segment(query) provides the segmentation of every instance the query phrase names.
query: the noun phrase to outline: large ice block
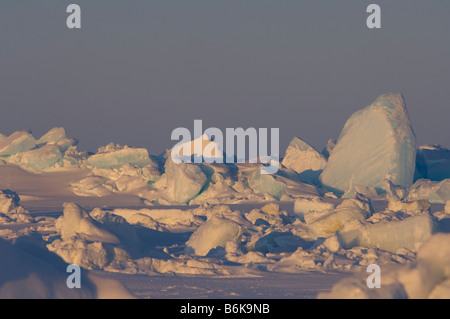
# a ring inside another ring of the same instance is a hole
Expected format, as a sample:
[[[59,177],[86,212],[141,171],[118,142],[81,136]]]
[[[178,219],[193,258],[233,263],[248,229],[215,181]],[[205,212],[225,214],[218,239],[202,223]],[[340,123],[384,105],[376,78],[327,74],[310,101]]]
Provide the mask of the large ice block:
[[[304,141],[296,137],[294,137],[287,148],[286,153],[281,163],[282,165],[295,171],[298,173],[301,173],[307,171],[319,171],[323,170],[327,162],[325,157],[321,154],[313,147]]]
[[[194,232],[186,244],[186,252],[192,252],[197,255],[205,257],[211,249],[219,247],[225,247],[226,243],[230,241],[236,241],[241,233],[241,228],[239,224],[232,220],[217,217],[214,216],[198,228],[196,232]]]
[[[258,193],[264,194],[268,194],[279,200],[284,193],[288,187],[286,184],[279,180],[279,176],[266,174],[261,174],[259,170],[255,170],[252,174],[248,176],[248,184],[252,190]]]
[[[165,172],[160,180],[155,186],[156,187],[163,191],[164,197],[174,204],[186,204],[200,193],[207,181],[207,177],[202,171],[200,167],[194,164],[181,163],[177,164],[173,162],[171,158],[169,157],[166,162],[165,168]]]
[[[99,150],[99,152],[91,156],[87,159],[87,163],[91,166],[101,168],[110,168],[119,167],[127,163],[141,167],[143,167],[152,163],[152,161],[149,156],[147,149],[143,148],[132,148],[126,146],[122,148],[119,147],[111,150],[107,149]]]
[[[55,143],[60,149],[62,152],[66,152],[67,150],[73,146],[75,146],[78,144],[78,140],[73,138],[64,138]]]
[[[320,177],[323,186],[337,193],[351,193],[356,185],[362,185],[382,191],[384,179],[389,179],[392,183],[408,188],[413,182],[416,152],[416,139],[411,125],[403,98],[401,94],[383,94],[369,106],[355,113],[347,120],[336,145],[329,158],[326,166]]]
[[[311,212],[321,212],[327,210],[333,210],[336,206],[332,203],[323,201],[319,196],[315,198],[304,198],[296,199],[294,205],[294,214],[298,216],[303,221],[305,215]]]
[[[337,206],[335,210],[326,210],[321,212],[324,214],[318,214],[319,218],[315,219],[309,219],[307,215],[305,217],[309,228],[319,237],[327,237],[337,232],[348,221],[355,219],[362,221],[368,218],[371,214],[371,210],[370,201],[365,203],[356,199],[347,199]]]
[[[60,150],[56,145],[49,144],[42,147],[22,153],[18,154],[16,160],[18,164],[25,167],[35,171],[45,171],[49,169],[54,168],[56,164],[62,160],[63,156]]]
[[[412,250],[416,250],[436,231],[436,227],[429,213],[425,213],[419,216],[409,217],[399,221],[383,222],[375,224],[367,225],[363,227],[346,231],[338,231],[338,237],[343,247],[347,249],[357,246],[379,248],[394,253],[400,248],[406,248]]]
[[[66,138],[66,132],[64,128],[62,127],[55,127],[42,136],[42,137],[35,142],[38,144],[42,144],[46,143],[55,144],[61,140]]]
[[[0,142],[0,156],[8,156],[16,154],[20,152],[24,152],[33,149],[36,145],[36,141],[32,135],[27,131],[18,131],[3,139]]]
[[[61,218],[61,221],[57,224],[60,231],[62,240],[66,241],[71,239],[72,236],[79,236],[84,239],[91,241],[96,241],[108,243],[119,243],[118,238],[107,230],[99,223],[95,221],[79,206],[73,203],[64,203],[64,214]]]

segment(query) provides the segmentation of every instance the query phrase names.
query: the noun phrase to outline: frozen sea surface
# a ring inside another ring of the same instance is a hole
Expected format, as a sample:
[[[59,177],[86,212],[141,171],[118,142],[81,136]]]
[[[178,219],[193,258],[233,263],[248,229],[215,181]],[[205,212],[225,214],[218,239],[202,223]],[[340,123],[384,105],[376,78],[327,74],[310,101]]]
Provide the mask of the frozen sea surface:
[[[260,277],[233,278],[187,276],[158,276],[136,275],[118,274],[95,271],[96,274],[108,278],[118,280],[138,298],[145,298],[158,299],[162,298],[199,299],[205,298],[222,299],[240,298],[245,299],[309,299],[316,298],[317,294],[330,291],[333,285],[342,279],[350,276],[350,273],[338,273],[306,272],[294,274],[270,273],[262,273]]]

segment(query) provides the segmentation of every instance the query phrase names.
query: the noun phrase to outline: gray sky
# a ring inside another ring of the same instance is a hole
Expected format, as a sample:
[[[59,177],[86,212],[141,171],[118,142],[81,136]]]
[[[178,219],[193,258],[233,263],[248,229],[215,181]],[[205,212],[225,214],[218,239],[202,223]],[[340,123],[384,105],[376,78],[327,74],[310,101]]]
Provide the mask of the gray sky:
[[[171,131],[180,126],[193,129],[193,119],[202,119],[204,127],[280,127],[281,154],[293,136],[298,136],[321,150],[329,138],[336,138],[348,117],[355,111],[369,104],[382,92],[400,92],[404,94],[419,144],[438,143],[449,147],[450,91],[450,2],[433,0],[360,1],[320,1],[248,0],[237,1],[159,0],[151,1],[35,0],[31,1],[1,0],[0,8],[0,132],[6,135],[21,129],[31,129],[36,137],[55,126],[65,126],[70,137],[79,137],[81,149],[93,150],[111,141],[122,144],[148,147],[151,154],[157,154],[176,143],[170,140]],[[66,6],[71,3],[80,4],[82,11],[82,30],[69,30],[66,26]],[[369,3],[378,3],[382,10],[382,30],[369,30],[366,26],[366,8]]]

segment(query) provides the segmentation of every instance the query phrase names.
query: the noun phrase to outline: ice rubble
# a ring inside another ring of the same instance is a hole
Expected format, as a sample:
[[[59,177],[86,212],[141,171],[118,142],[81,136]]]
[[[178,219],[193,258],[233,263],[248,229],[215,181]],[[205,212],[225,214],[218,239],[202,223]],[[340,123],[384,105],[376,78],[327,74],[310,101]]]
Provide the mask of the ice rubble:
[[[304,198],[296,199],[294,203],[294,213],[299,216],[299,218],[303,220],[304,222],[304,216],[309,213],[312,212],[321,212],[327,210],[331,210],[335,208],[335,205],[332,203],[323,201],[320,197],[316,197],[312,198]]]
[[[19,131],[15,132],[8,137],[3,138],[0,142],[0,158],[6,163],[18,165],[27,170],[38,173],[67,168],[80,167],[84,162],[87,156],[87,152],[81,152],[76,149],[77,139],[67,138],[64,128],[54,128],[37,140],[27,131]]]
[[[143,189],[148,189],[149,185],[153,183],[160,178],[160,173],[158,169],[151,165],[141,167],[130,163],[126,163],[119,167],[109,168],[92,168],[89,176],[77,182],[70,184],[74,193],[80,196],[96,196],[101,197],[110,195],[115,192],[137,192]]]
[[[55,219],[50,217],[40,217],[35,221],[26,210],[19,205],[19,197],[13,192],[6,190],[0,192],[0,226],[12,222],[21,224],[32,223],[30,227],[16,231],[6,228],[0,228],[0,249],[2,256],[0,278],[0,298],[133,298],[120,283],[82,271],[82,289],[69,289],[66,284],[68,263],[75,263],[86,268],[93,268],[93,264],[100,265],[107,254],[103,247],[103,242],[115,242],[119,241],[111,233],[89,217],[87,213],[75,204],[65,204],[64,217],[55,223]],[[52,234],[47,239],[51,239],[46,248],[43,234],[52,233],[54,229],[59,231],[61,239],[52,240]],[[56,250],[62,259],[51,253]],[[88,242],[88,240],[95,240],[95,242]],[[66,245],[61,245],[62,241]]]
[[[431,298],[435,299],[439,298],[446,299],[450,298],[450,234],[436,234],[423,244],[418,253],[417,258],[414,262],[402,266],[382,268],[381,279],[381,288],[375,289],[369,289],[366,284],[367,274],[356,275],[350,279],[345,279],[334,286],[331,292],[318,295],[321,298],[410,298],[416,299]]]
[[[423,255],[428,240],[438,232],[450,232],[450,179],[446,179],[447,151],[442,147],[419,147],[415,166],[415,137],[410,125],[402,97],[394,93],[380,96],[371,106],[354,114],[347,122],[336,145],[331,140],[321,154],[300,139],[293,138],[279,171],[272,175],[261,175],[259,165],[241,164],[174,164],[170,156],[150,157],[147,150],[112,144],[102,147],[93,155],[76,150],[76,140],[67,138],[64,128],[54,128],[36,141],[29,132],[17,132],[8,137],[0,135],[0,155],[2,160],[38,172],[46,172],[58,169],[82,168],[89,173],[71,185],[73,192],[80,196],[106,196],[126,192],[139,196],[149,205],[201,205],[198,207],[175,208],[115,209],[108,212],[98,208],[89,213],[75,204],[65,204],[64,215],[56,221],[46,217],[19,232],[0,228],[0,237],[11,239],[45,230],[46,234],[42,236],[47,248],[69,263],[77,263],[86,268],[128,273],[244,275],[260,271],[295,272],[303,269],[326,270],[350,270],[361,269],[370,264],[404,264],[415,259],[417,251]],[[17,194],[4,190],[0,195],[0,223],[35,222],[19,204]],[[344,196],[345,200],[305,182],[305,172],[318,172],[325,167],[320,179],[326,188]],[[235,210],[223,203],[270,203],[247,211]],[[448,290],[448,278],[434,288],[427,296],[437,296]],[[294,202],[292,211],[283,210],[275,201]],[[431,211],[429,202],[447,205],[440,211]],[[410,273],[422,273],[422,268],[408,267]],[[375,212],[369,198],[377,200],[378,208]],[[411,186],[416,165],[416,178],[422,177]],[[408,296],[415,295],[406,289]]]
[[[144,208],[139,210],[131,209],[114,209],[113,214],[120,216],[126,220],[129,224],[158,230],[169,231],[180,231],[197,227],[205,221],[196,215],[191,210],[171,209],[148,209]]]
[[[106,196],[112,194],[113,185],[107,183],[107,179],[99,176],[89,176],[75,183],[72,183],[71,186],[74,193],[79,196],[96,196],[101,197]]]
[[[0,250],[2,254],[0,278],[0,299],[28,299],[32,298],[41,299],[57,298],[66,299],[93,298],[109,299],[110,298],[134,298],[123,285],[116,281],[100,277],[82,270],[81,273],[81,282],[82,284],[80,289],[69,289],[66,283],[68,275],[67,270],[68,264],[43,248],[26,240],[17,240],[11,243],[0,238]]]
[[[64,206],[64,215],[59,220],[57,225],[60,229],[62,241],[68,240],[74,236],[77,236],[90,241],[98,241],[108,243],[119,243],[117,237],[112,234],[94,221],[81,207],[73,203],[66,203]]]
[[[409,120],[403,97],[399,94],[383,94],[367,107],[355,113],[348,119],[322,173],[320,179],[324,187],[341,194],[345,192],[350,193],[357,184],[382,190],[384,180],[388,179],[397,185],[408,187],[413,183],[414,172],[415,168],[416,142],[415,136]]]
[[[78,265],[88,269],[104,268],[114,260],[129,259],[129,253],[125,248],[124,244],[128,245],[133,253],[133,248],[138,242],[137,236],[132,228],[122,217],[109,214],[98,209],[93,211],[89,214],[79,206],[73,203],[66,203],[64,206],[64,215],[57,220],[55,227],[60,236],[60,239],[56,239],[46,245],[48,250],[55,253],[61,257],[65,262]]]
[[[244,174],[248,187],[255,193],[263,195],[271,200],[290,201],[299,197],[313,197],[318,195],[317,189],[311,185],[302,182],[291,177],[282,170],[280,170],[275,174],[270,175],[268,174],[262,174],[257,170],[250,170],[248,174]]]
[[[437,219],[444,221],[449,217],[444,211],[430,215],[427,201],[415,202],[392,200],[384,210],[374,212],[369,199],[357,194],[355,198],[343,200],[337,206],[317,198],[297,199],[296,210],[302,212],[303,219],[296,213],[283,210],[274,202],[245,211],[235,210],[226,205],[202,205],[198,207],[174,208],[115,209],[108,211],[97,208],[89,212],[72,203],[64,204],[64,215],[57,219],[48,218],[40,221],[36,228],[28,228],[28,232],[44,231],[42,237],[48,250],[58,255],[67,263],[75,263],[87,269],[101,269],[113,272],[151,274],[195,274],[228,276],[233,275],[253,275],[260,271],[297,272],[303,269],[326,270],[351,270],[360,269],[374,262],[383,265],[405,263],[414,259],[421,244],[431,236],[429,222],[438,224]],[[367,235],[358,237],[359,242],[352,241],[348,234],[353,230]],[[11,234],[3,233],[0,229],[0,237],[11,238]]]
[[[149,155],[146,149],[118,145],[111,143],[98,149],[97,153],[91,154],[77,150],[77,140],[68,138],[64,128],[56,126],[36,141],[29,132],[17,132],[0,140],[4,152],[1,157],[4,162],[18,165],[26,170],[37,173],[79,169],[88,170],[88,175],[79,180],[71,183],[72,191],[79,196],[93,196],[100,197],[109,196],[115,193],[130,193],[143,198],[148,205],[199,204],[208,203],[212,204],[268,201],[275,200],[291,201],[300,196],[319,195],[315,187],[302,183],[303,177],[290,169],[280,169],[276,175],[261,175],[256,165],[246,164],[209,164],[205,162],[200,164],[174,163],[169,155],[156,157]],[[323,160],[323,156],[314,150],[314,155]]]
[[[449,200],[450,200],[450,179],[446,179],[440,182],[432,181],[425,179],[420,179],[413,184],[409,190],[407,198],[410,200],[417,200],[424,199],[428,200],[432,203],[437,203],[442,204]]]
[[[121,146],[117,144],[111,143],[103,147],[99,148],[98,152],[87,159],[87,165],[92,167],[103,168],[113,168],[120,167],[128,163],[135,165],[139,167],[143,167],[149,165],[156,165],[150,158],[147,149],[141,148],[133,148],[126,146]]]
[[[10,190],[0,190],[0,224],[19,223],[30,223],[35,222],[33,218],[26,209],[23,208],[20,204],[20,197],[14,192]]]

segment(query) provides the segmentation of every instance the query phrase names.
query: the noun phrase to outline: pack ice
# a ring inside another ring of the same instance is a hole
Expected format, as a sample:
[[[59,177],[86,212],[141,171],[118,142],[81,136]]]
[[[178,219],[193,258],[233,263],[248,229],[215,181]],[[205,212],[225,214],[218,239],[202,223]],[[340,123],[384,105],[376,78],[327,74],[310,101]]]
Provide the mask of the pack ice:
[[[446,267],[448,234],[450,230],[450,179],[448,175],[448,150],[441,146],[421,146],[416,153],[415,140],[402,96],[398,94],[384,94],[369,106],[351,116],[337,141],[331,140],[321,153],[299,138],[292,139],[278,173],[270,175],[260,173],[260,166],[246,163],[174,163],[169,153],[156,156],[149,155],[148,150],[111,143],[102,147],[94,154],[77,150],[77,140],[67,137],[65,128],[56,127],[36,140],[29,131],[20,131],[7,136],[0,135],[0,185],[0,247],[13,262],[7,266],[19,269],[16,257],[28,260],[24,271],[31,271],[31,262],[49,262],[55,257],[62,266],[75,262],[84,268],[129,274],[248,276],[258,276],[265,272],[296,273],[306,270],[337,271],[365,270],[369,264],[379,264],[389,283],[385,290],[368,291],[360,279],[338,284],[327,297],[350,295],[366,297],[446,297],[450,285]],[[56,285],[46,291],[41,284],[53,276],[60,279],[61,269],[51,271],[50,275],[39,267],[35,268],[36,296],[67,297]],[[0,296],[20,296],[18,286],[0,273]],[[61,211],[61,203],[65,201],[62,216],[41,214],[48,203],[57,206],[53,211]],[[95,290],[87,290],[78,296],[95,297]],[[403,264],[390,272],[388,266]],[[15,165],[34,173],[25,172]]]
[[[354,114],[348,119],[330,156],[324,170],[320,176],[320,180],[324,187],[340,194],[346,193],[351,195],[354,191],[355,186],[361,185],[382,191],[384,179],[388,179],[397,185],[408,187],[412,185],[414,176],[416,152],[416,139],[409,119],[404,100],[401,94],[383,94],[370,105]]]
[[[381,287],[377,289],[369,289],[367,285],[367,273],[363,274],[357,274],[336,284],[330,293],[324,293],[319,295],[320,298],[336,298],[340,299],[345,298],[363,298],[367,299],[372,298],[382,299],[395,298],[403,298],[422,299],[426,298],[437,299],[450,299],[450,234],[436,234],[427,240],[420,249],[416,260],[408,264],[400,266],[393,266],[382,268],[381,279]]]

